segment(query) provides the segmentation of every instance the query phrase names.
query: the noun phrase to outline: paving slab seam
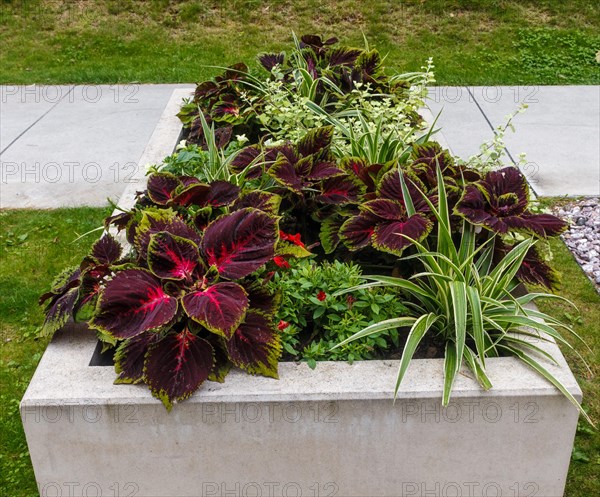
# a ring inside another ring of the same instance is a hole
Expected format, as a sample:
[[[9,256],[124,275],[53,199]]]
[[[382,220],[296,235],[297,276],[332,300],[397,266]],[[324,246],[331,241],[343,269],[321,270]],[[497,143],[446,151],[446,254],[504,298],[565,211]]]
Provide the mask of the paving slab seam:
[[[72,92],[76,85],[71,85],[67,93],[63,96],[49,109],[45,112],[37,119],[13,139],[5,148],[0,151],[0,156],[5,152],[18,140],[28,131],[32,128],[48,114],[66,98]]]

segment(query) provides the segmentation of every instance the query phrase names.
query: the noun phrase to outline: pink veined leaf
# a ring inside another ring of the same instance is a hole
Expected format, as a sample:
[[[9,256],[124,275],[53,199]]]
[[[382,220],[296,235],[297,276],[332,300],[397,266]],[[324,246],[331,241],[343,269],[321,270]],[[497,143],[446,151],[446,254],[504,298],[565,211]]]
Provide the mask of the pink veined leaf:
[[[233,212],[214,221],[206,228],[202,242],[201,249],[209,266],[214,266],[222,277],[229,279],[240,279],[250,274],[272,259],[275,254],[275,247],[278,237],[278,228],[276,218],[260,210],[249,208]]]
[[[119,272],[109,281],[101,292],[96,313],[90,322],[90,326],[104,331],[116,338],[124,339],[133,337],[146,331],[160,328],[170,322],[176,315],[178,304],[176,298],[166,294],[161,285],[161,281],[148,271],[141,269],[128,269]]]
[[[186,328],[179,333],[171,332],[158,342],[152,345],[147,354],[144,369],[144,377],[153,395],[162,401],[167,409],[171,410],[174,401],[182,400],[190,397],[209,376],[213,369],[214,359],[214,351],[209,342],[195,335]]]
[[[204,289],[193,291],[185,295],[182,300],[183,308],[189,316],[212,332],[223,336],[228,340],[244,319],[249,303],[246,291],[239,284],[231,282],[219,282]]]
[[[168,232],[162,231],[151,236],[150,242],[148,248],[148,264],[151,271],[157,276],[162,279],[185,280],[189,280],[200,263],[198,246],[191,240],[174,235]]]

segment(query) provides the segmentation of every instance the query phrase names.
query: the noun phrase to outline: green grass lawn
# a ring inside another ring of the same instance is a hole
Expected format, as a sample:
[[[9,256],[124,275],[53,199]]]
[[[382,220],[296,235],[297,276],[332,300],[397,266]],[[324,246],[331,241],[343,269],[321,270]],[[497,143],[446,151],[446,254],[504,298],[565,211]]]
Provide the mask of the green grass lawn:
[[[37,331],[42,322],[42,313],[36,302],[41,292],[45,292],[57,273],[64,267],[78,264],[97,237],[98,233],[91,234],[75,242],[78,236],[102,225],[102,220],[110,211],[106,208],[80,208],[46,211],[0,211],[0,478],[0,495],[19,497],[38,495],[19,414],[19,403],[49,339],[36,339]]]
[[[0,487],[10,497],[29,497],[37,495],[35,480],[19,415],[18,406],[48,340],[36,339],[36,332],[42,321],[42,314],[36,303],[39,295],[48,288],[56,273],[66,266],[77,264],[96,238],[97,232],[72,243],[78,236],[99,226],[108,209],[79,208],[48,211],[0,211],[0,350]],[[574,347],[586,358],[594,374],[589,376],[574,353],[564,352],[584,392],[584,404],[595,423],[600,424],[600,334],[597,329],[600,318],[600,297],[561,241],[557,240],[553,243],[556,265],[563,273],[563,289],[561,294],[575,302],[581,312],[580,316],[570,308],[556,303],[540,304],[542,310],[562,319],[570,320],[576,330],[591,347],[592,352],[573,340]],[[575,442],[576,449],[569,473],[566,497],[586,497],[600,493],[600,435],[582,423]]]
[[[106,0],[67,2],[48,0],[0,0],[0,55],[1,61],[0,84],[50,83],[193,82],[205,79],[212,71],[204,66],[229,64],[253,58],[257,51],[282,49],[291,43],[291,32],[335,35],[349,44],[362,45],[364,33],[371,45],[388,54],[387,66],[403,71],[418,70],[428,57],[434,56],[438,83],[450,85],[543,84],[599,84],[600,74],[597,58],[600,47],[600,3],[594,0],[543,0],[539,1],[499,0],[444,1],[440,0],[384,1],[259,0],[177,1]]]

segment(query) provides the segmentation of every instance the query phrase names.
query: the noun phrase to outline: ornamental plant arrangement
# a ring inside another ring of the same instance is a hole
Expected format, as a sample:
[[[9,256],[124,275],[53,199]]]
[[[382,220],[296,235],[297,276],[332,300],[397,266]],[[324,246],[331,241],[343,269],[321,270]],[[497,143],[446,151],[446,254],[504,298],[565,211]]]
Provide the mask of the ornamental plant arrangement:
[[[305,361],[314,368],[319,360],[400,359],[396,394],[414,353],[427,348],[445,359],[444,405],[449,402],[454,379],[462,366],[469,368],[485,390],[493,385],[485,370],[488,357],[514,356],[542,375],[583,411],[563,385],[545,368],[541,359],[554,361],[534,340],[555,340],[569,347],[561,332],[574,333],[570,327],[526,305],[540,298],[560,298],[543,292],[517,296],[519,281],[554,289],[559,281],[548,259],[547,239],[567,229],[564,221],[538,210],[520,169],[501,164],[501,136],[468,161],[457,159],[435,141],[435,130],[418,115],[433,77],[431,59],[421,72],[389,75],[377,50],[339,45],[337,39],[306,35],[296,40],[289,53],[258,54],[259,72],[241,63],[225,69],[222,75],[198,85],[192,99],[185,101],[179,114],[186,136],[173,155],[150,169],[146,189],[138,193],[133,209],[116,212],[105,221],[107,231],[78,266],[64,271],[40,299],[46,314],[43,332],[50,335],[71,320],[84,322],[96,332],[105,349],[113,349],[117,383],[144,383],[167,408],[193,394],[206,380],[223,382],[231,367],[276,378],[279,360]],[[118,243],[114,232],[123,233],[127,243]]]

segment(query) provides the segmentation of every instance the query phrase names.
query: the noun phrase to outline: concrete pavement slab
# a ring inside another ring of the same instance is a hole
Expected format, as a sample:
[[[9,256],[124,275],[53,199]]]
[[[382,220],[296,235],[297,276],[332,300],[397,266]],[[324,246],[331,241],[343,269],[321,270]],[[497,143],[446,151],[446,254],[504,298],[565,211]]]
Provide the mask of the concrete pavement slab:
[[[466,87],[431,87],[429,93],[429,97],[426,103],[429,107],[434,117],[441,113],[436,124],[436,128],[440,128],[453,153],[465,159],[478,153],[481,144],[493,138],[493,134],[482,113],[478,108]]]
[[[61,206],[95,205],[107,205],[107,198],[118,198],[129,181],[143,164],[137,163],[174,88],[194,88],[190,85],[91,85],[74,87],[71,93],[58,104],[1,155],[2,179],[0,186],[0,208],[53,208]],[[7,113],[9,119],[17,118]]]
[[[514,111],[521,101],[528,104],[526,112],[516,117],[514,122],[516,129],[515,133],[508,132],[504,139],[513,158],[523,151],[527,154],[528,163],[524,171],[537,194],[546,196],[575,195],[600,195],[600,86],[538,86],[534,87],[474,87],[469,89],[487,118],[494,127],[504,122],[506,115]]]
[[[12,142],[31,127],[64,98],[68,98],[72,86],[46,86],[32,85],[28,86],[12,85],[0,86],[0,153],[6,149]]]

